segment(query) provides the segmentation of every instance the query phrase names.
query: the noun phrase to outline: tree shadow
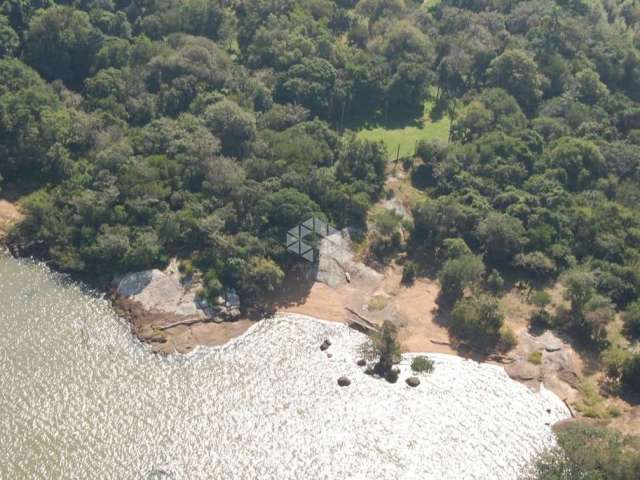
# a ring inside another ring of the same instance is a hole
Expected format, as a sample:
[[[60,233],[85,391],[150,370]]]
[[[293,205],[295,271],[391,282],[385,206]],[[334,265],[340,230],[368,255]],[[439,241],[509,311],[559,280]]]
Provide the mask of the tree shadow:
[[[407,127],[422,127],[425,113],[423,104],[411,104],[413,105],[395,106],[390,106],[385,114],[385,111],[369,112],[367,114],[353,115],[345,117],[343,128],[358,131],[364,129],[372,129],[376,128],[391,129],[401,129]]]
[[[268,308],[273,312],[280,308],[285,308],[299,305],[304,303],[308,297],[315,282],[318,271],[318,262],[300,262],[295,264],[290,268],[286,270],[285,276],[280,286],[266,298],[262,308]]]

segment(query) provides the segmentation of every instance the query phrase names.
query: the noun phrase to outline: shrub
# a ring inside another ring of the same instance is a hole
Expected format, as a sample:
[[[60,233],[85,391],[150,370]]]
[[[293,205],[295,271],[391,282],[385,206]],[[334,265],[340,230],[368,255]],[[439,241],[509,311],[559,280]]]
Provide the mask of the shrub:
[[[403,271],[401,283],[405,285],[412,285],[415,280],[417,268],[415,262],[410,261],[405,264]]]
[[[542,362],[542,351],[534,351],[529,354],[528,359],[529,362],[535,365],[540,365]]]
[[[420,373],[424,372],[425,373],[432,373],[434,369],[434,362],[426,356],[417,356],[412,360],[411,367],[414,372]]]
[[[628,306],[623,315],[624,327],[623,331],[626,336],[633,339],[640,339],[640,302],[634,302]]]
[[[536,290],[531,297],[531,303],[541,309],[543,309],[548,306],[551,301],[551,297],[549,293],[543,290]]]
[[[550,328],[552,321],[552,317],[550,313],[545,310],[541,309],[535,311],[532,313],[529,321],[531,326],[538,328]]]
[[[635,393],[640,393],[640,354],[635,354],[635,355],[627,359],[624,363],[622,370],[621,382],[623,387],[629,391]]]
[[[513,331],[509,327],[503,326],[500,330],[500,338],[498,342],[498,350],[503,351],[501,352],[506,352],[514,348],[517,344],[517,339]]]
[[[497,270],[493,269],[489,276],[488,276],[486,281],[488,289],[495,294],[498,294],[504,287],[504,283],[505,283],[503,278]]]

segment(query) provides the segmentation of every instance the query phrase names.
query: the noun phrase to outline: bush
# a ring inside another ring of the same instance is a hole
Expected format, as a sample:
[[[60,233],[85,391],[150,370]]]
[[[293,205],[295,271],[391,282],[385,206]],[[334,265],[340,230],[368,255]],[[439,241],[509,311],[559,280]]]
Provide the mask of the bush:
[[[497,348],[502,352],[506,352],[514,348],[517,344],[517,339],[513,331],[509,327],[503,326],[500,331],[500,337]]]
[[[493,269],[489,276],[487,278],[486,282],[489,289],[492,293],[497,294],[504,288],[505,283],[503,278],[497,270]]]
[[[640,302],[634,302],[628,306],[623,315],[624,327],[623,331],[626,336],[632,339],[640,339]]]
[[[401,283],[405,285],[411,285],[414,283],[416,275],[417,267],[415,263],[410,261],[405,264],[403,271]]]
[[[537,328],[550,328],[552,321],[552,317],[550,313],[545,310],[541,309],[535,311],[532,313],[529,321],[531,326]]]
[[[414,372],[420,373],[424,372],[425,373],[432,373],[434,369],[434,362],[426,356],[417,356],[412,360],[411,367]]]
[[[535,365],[540,365],[542,362],[542,351],[534,351],[529,354],[528,359],[529,362]]]
[[[621,379],[622,386],[627,390],[633,393],[640,393],[640,354],[636,354],[624,362]]]

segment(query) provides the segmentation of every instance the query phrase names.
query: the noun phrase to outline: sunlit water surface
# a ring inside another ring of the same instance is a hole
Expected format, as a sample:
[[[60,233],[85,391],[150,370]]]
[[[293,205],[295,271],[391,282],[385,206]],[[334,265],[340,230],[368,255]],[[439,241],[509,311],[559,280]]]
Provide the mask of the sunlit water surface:
[[[536,394],[508,378],[501,368],[435,354],[436,369],[414,390],[404,383],[410,367],[403,363],[401,380],[394,385],[366,376],[355,364],[357,348],[364,336],[341,326],[294,315],[259,322],[245,335],[218,349],[201,349],[189,357],[160,358],[132,339],[127,326],[115,316],[107,302],[58,276],[40,264],[0,257],[0,479],[38,478],[117,479],[143,478],[332,479],[352,478],[371,479],[515,479],[533,453],[554,441],[549,424],[569,415],[561,400],[547,392]],[[331,359],[318,348],[323,339],[331,338]],[[353,382],[349,388],[338,388],[336,378],[347,374]]]

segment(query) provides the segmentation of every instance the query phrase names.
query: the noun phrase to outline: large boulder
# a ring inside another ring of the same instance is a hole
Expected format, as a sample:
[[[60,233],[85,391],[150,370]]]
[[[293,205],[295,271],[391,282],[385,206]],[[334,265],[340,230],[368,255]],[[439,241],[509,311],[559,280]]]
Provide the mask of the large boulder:
[[[350,385],[351,384],[351,380],[347,377],[345,376],[343,376],[339,378],[337,382],[340,387],[346,387]]]
[[[408,378],[407,377],[406,382],[407,384],[412,387],[416,387],[420,385],[420,379],[417,377],[413,376]]]

